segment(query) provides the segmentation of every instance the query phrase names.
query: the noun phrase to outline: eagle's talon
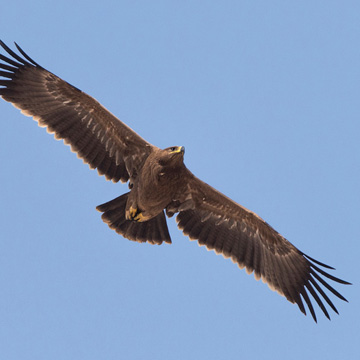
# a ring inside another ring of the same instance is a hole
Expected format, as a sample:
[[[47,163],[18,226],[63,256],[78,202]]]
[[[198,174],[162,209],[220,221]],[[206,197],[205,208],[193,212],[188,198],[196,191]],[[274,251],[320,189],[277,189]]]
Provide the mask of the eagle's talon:
[[[138,208],[133,208],[135,207],[130,206],[129,210],[129,214],[128,219],[134,221],[139,222],[143,221],[144,217],[142,213],[140,212]]]
[[[134,221],[141,222],[143,221],[144,217],[141,212],[137,214],[133,219]]]
[[[134,221],[138,221],[139,216],[139,212],[138,208],[133,208],[135,207],[130,206],[129,211],[128,219]]]
[[[129,218],[133,220],[136,216],[138,212],[138,209],[136,208],[132,208],[134,207],[130,206],[129,213]]]

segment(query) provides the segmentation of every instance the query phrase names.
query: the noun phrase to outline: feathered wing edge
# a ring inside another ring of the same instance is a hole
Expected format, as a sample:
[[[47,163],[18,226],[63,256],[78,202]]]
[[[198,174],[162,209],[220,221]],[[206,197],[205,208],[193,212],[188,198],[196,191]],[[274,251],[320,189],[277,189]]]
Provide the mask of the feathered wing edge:
[[[10,102],[25,114],[34,118],[41,127],[46,127],[48,132],[54,133],[56,139],[63,139],[79,157],[93,169],[97,168],[100,175],[104,175],[109,180],[126,182],[131,176],[135,176],[138,169],[154,147],[118,119],[93,98],[45,69],[32,59],[16,44],[18,50],[24,58],[21,57],[0,41],[0,45],[13,59],[0,54],[0,95],[5,100]]]
[[[334,312],[338,313],[338,311],[322,287],[344,301],[348,301],[324,279],[324,277],[338,283],[346,284],[350,283],[335,277],[320,268],[333,269],[333,268],[318,261],[301,252],[258,216],[239,205],[205,183],[191,175],[189,180],[192,202],[188,200],[186,205],[178,203],[176,208],[172,208],[168,215],[172,216],[178,210],[177,220],[178,226],[191,240],[197,240],[200,246],[205,246],[209,250],[213,250],[218,254],[222,254],[225,258],[229,258],[241,268],[245,268],[248,274],[253,272],[256,279],[261,279],[273,290],[284,296],[291,302],[297,304],[301,312],[306,315],[304,301],[316,323],[317,319],[311,298],[313,298],[327,318],[331,319],[324,302],[328,304]]]

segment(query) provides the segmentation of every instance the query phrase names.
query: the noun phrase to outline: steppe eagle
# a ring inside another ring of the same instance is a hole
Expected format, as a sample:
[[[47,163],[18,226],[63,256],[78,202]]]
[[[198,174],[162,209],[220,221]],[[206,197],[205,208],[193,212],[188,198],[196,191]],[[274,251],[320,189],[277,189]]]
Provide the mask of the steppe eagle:
[[[112,114],[93,98],[45,69],[34,61],[15,43],[21,57],[0,41],[0,45],[12,58],[0,54],[0,96],[21,110],[23,114],[33,117],[41,127],[46,127],[49,133],[54,133],[56,139],[63,139],[79,157],[93,169],[113,182],[129,182],[129,192],[97,207],[108,226],[129,240],[154,244],[171,243],[165,215],[170,217],[177,213],[176,220],[183,233],[199,243],[231,260],[249,273],[254,272],[255,278],[262,280],[292,303],[296,303],[302,312],[306,315],[304,300],[316,322],[316,316],[310,297],[311,295],[326,316],[330,319],[324,300],[337,314],[337,310],[320,284],[343,301],[347,300],[325,281],[324,277],[341,284],[350,284],[327,273],[321,268],[334,269],[309,257],[295,247],[261,218],[216,190],[193,175],[184,164],[184,146],[174,146],[162,149],[150,144]]]

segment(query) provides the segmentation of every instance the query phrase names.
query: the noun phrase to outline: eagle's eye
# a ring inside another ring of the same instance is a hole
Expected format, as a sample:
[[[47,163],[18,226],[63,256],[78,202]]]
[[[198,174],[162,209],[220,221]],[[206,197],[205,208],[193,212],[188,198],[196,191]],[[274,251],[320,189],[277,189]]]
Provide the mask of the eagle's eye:
[[[172,152],[176,150],[178,148],[174,147],[171,147],[170,150]]]

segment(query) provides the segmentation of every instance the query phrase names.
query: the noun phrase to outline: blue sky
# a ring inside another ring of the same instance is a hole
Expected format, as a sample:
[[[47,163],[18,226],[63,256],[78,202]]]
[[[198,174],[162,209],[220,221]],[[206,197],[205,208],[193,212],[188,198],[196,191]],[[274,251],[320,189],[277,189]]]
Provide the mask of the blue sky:
[[[360,4],[356,1],[225,1],[211,3],[207,1],[13,1],[3,6],[0,16],[0,37],[7,43],[18,42],[29,55],[46,68],[94,97],[147,140],[158,146],[185,145],[185,164],[200,178],[261,216],[305,253],[336,268],[335,275],[355,284],[351,286],[336,286],[350,303],[334,300],[341,316],[333,314],[331,323],[318,311],[318,324],[301,314],[296,307],[228,261],[190,241],[177,229],[173,219],[168,220],[173,244],[158,246],[130,242],[109,229],[101,220],[94,207],[127,191],[126,185],[109,183],[88,168],[63,144],[7,103],[0,101],[1,126],[0,216],[0,358],[5,359],[248,359],[276,358],[281,359],[356,359],[358,354],[360,292],[358,286],[360,182],[359,125]]]

